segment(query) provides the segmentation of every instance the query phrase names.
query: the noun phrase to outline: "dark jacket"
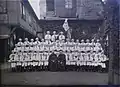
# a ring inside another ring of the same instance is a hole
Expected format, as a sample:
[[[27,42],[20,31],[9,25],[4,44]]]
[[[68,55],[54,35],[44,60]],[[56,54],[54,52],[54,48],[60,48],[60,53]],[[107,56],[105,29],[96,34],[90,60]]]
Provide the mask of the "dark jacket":
[[[48,62],[50,62],[48,64],[49,70],[54,71],[58,70],[57,69],[57,55],[53,53],[49,56],[49,58]]]
[[[63,62],[64,66],[66,63],[66,58],[65,54],[59,54],[58,59],[58,61]]]

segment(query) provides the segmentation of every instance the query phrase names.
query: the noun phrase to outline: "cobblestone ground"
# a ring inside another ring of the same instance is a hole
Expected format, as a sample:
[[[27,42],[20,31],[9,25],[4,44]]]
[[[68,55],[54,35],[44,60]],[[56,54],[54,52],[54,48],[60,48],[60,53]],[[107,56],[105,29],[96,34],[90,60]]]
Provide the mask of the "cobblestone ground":
[[[1,73],[2,76],[1,81],[2,79],[2,84],[9,85],[106,85],[108,82],[108,75],[107,73],[103,73],[87,72],[23,72],[19,73],[13,72],[8,72],[2,71],[2,75]]]

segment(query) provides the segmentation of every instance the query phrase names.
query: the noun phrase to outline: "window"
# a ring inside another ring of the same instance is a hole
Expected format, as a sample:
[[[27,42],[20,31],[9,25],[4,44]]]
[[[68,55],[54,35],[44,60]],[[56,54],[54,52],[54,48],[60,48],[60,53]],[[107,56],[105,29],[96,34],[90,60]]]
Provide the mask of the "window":
[[[54,0],[46,0],[47,6],[47,11],[54,11]]]
[[[28,20],[30,25],[32,21],[31,22],[31,17],[29,13]]]
[[[68,9],[70,8],[71,10],[72,6],[72,0],[65,0],[65,8],[69,8]]]
[[[22,13],[22,17],[25,21],[26,19],[26,14],[25,10],[26,10],[24,5],[25,4],[21,3]]]
[[[2,6],[0,6],[0,12],[2,12]]]
[[[6,5],[6,1],[0,1],[0,13],[6,13],[7,12]]]
[[[7,23],[8,19],[8,18],[7,14],[0,14],[0,24],[1,22],[4,23],[2,22]]]

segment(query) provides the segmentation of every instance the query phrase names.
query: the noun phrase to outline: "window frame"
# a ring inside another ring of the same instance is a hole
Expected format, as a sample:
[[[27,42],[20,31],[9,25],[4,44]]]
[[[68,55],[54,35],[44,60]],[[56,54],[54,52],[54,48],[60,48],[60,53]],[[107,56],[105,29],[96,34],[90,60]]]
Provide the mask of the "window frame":
[[[46,0],[46,3],[47,3],[47,11],[55,11],[55,6],[54,5],[55,5],[54,0]],[[51,8],[51,5],[53,8]],[[48,4],[49,2],[50,4]],[[50,9],[49,6],[50,6]],[[52,5],[53,5],[53,6]],[[52,9],[52,10],[51,9]]]
[[[21,10],[22,14],[21,12],[22,18],[25,22],[26,20],[26,9],[22,1],[21,3],[21,8],[22,12]]]
[[[72,9],[73,7],[73,0],[65,0],[65,8],[68,9]]]
[[[7,12],[7,2],[5,1],[0,1],[1,5],[0,3],[0,7],[1,9],[0,14],[6,14]],[[2,4],[3,4],[3,5],[2,6]]]

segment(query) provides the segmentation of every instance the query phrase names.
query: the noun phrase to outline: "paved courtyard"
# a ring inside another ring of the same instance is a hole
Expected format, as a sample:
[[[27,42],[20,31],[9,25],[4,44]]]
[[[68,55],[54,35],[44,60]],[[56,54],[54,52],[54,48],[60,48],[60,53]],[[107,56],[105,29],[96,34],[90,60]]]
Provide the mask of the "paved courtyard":
[[[2,84],[9,85],[106,85],[108,81],[108,74],[106,73],[98,73],[92,72],[94,73],[90,72],[24,72],[20,73],[12,72],[2,72],[2,77],[1,81],[2,79]]]

